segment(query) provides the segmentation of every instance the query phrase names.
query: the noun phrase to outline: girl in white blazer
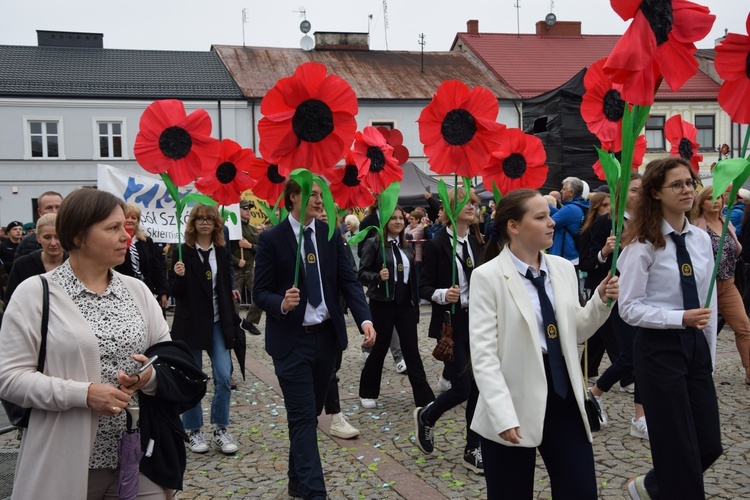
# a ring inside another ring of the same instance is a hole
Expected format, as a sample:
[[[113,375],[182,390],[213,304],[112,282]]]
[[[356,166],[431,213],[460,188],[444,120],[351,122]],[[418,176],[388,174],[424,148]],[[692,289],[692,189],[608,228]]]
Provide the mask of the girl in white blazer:
[[[596,295],[582,308],[578,301],[578,281],[573,265],[565,259],[542,253],[553,244],[554,226],[546,200],[536,191],[523,189],[509,193],[498,204],[494,221],[496,246],[491,244],[486,257],[499,254],[475,270],[471,284],[470,319],[470,342],[472,366],[480,396],[471,426],[481,437],[488,498],[532,498],[536,450],[538,448],[549,473],[553,498],[582,500],[597,497],[591,436],[584,407],[584,386],[577,358],[577,344],[589,337],[605,322],[610,310],[606,304],[608,298],[617,300],[619,288],[616,277],[603,280]],[[564,399],[554,391],[547,350],[547,328],[543,325],[539,293],[525,275],[530,269],[533,276],[545,275],[545,291],[555,311],[557,338],[565,361],[567,391]]]

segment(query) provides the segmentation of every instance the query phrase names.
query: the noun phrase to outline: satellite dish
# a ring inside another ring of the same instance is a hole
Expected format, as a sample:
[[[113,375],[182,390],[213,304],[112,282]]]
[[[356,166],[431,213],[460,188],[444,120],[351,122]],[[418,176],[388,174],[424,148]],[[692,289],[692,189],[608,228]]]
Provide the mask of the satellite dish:
[[[315,44],[313,40],[310,36],[306,35],[301,38],[300,42],[300,46],[303,50],[308,51],[312,50],[313,49]]]
[[[548,27],[553,26],[556,22],[556,17],[554,13],[549,13],[545,18],[545,22]]]
[[[303,20],[300,24],[300,31],[305,34],[309,32],[311,29],[311,24],[308,20]]]

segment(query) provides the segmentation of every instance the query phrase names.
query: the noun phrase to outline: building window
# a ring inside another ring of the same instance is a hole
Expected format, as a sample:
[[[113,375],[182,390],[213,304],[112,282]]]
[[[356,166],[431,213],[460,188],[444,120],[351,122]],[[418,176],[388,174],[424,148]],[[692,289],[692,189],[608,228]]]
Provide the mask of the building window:
[[[30,158],[60,158],[60,153],[59,147],[60,141],[60,129],[58,121],[28,121],[28,125],[30,144]]]
[[[649,116],[646,123],[645,130],[645,136],[647,143],[647,149],[650,151],[665,151],[665,139],[664,132],[665,116]]]
[[[99,121],[97,122],[98,142],[98,158],[123,158],[123,123],[118,121]]]
[[[697,141],[699,145],[699,150],[704,151],[713,151],[715,148],[715,115],[695,115],[695,125],[697,129]]]
[[[395,121],[379,120],[370,120],[370,125],[377,128],[378,127],[385,127],[386,129],[391,130],[395,128]]]

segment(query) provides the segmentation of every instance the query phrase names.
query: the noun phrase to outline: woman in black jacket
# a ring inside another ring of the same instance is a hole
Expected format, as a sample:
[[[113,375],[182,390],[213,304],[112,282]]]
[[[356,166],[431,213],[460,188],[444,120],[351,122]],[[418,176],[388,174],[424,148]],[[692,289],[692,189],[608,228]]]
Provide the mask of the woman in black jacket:
[[[359,392],[363,408],[376,408],[376,400],[379,396],[384,359],[389,348],[394,327],[398,333],[416,406],[423,406],[434,400],[434,394],[426,380],[423,364],[419,352],[417,334],[417,324],[419,316],[415,260],[404,234],[405,222],[404,211],[397,206],[385,228],[385,265],[380,239],[376,237],[365,240],[360,262],[358,277],[361,283],[368,287],[367,294],[375,328],[379,334],[362,371]]]
[[[141,216],[141,209],[133,203],[126,203],[125,214],[126,219],[125,228],[132,236],[131,242],[126,253],[125,261],[113,269],[128,276],[136,277],[144,281],[155,296],[163,309],[167,308],[167,300],[168,288],[166,276],[165,262],[161,251],[151,238],[145,235],[139,225]]]
[[[175,248],[172,255],[173,269],[170,275],[170,295],[176,298],[175,313],[171,332],[173,340],[183,340],[192,351],[198,366],[202,367],[203,350],[207,351],[211,360],[215,390],[211,405],[210,420],[214,427],[212,446],[227,454],[234,454],[239,447],[226,429],[229,424],[231,362],[231,351],[239,318],[234,311],[233,299],[239,301],[239,291],[232,291],[231,270],[231,256],[226,247],[222,229],[223,222],[216,207],[197,204],[191,211],[185,230],[185,242],[182,246],[182,261],[179,261],[179,249]],[[182,414],[183,424],[190,437],[189,449],[196,453],[205,453],[209,447],[202,433],[203,418],[200,404]]]

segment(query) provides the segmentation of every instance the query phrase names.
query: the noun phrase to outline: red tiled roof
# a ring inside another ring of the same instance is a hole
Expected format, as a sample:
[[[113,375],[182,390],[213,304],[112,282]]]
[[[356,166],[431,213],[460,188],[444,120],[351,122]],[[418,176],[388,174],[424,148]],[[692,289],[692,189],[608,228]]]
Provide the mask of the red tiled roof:
[[[620,35],[541,36],[534,34],[520,34],[482,33],[476,34],[458,33],[451,50],[461,50],[461,45],[472,52],[491,70],[524,98],[530,98],[554,89],[565,83],[583,68],[608,55],[619,39]],[[706,75],[700,71],[677,92],[672,92],[666,84],[661,85],[656,100],[717,100],[719,85]]]

